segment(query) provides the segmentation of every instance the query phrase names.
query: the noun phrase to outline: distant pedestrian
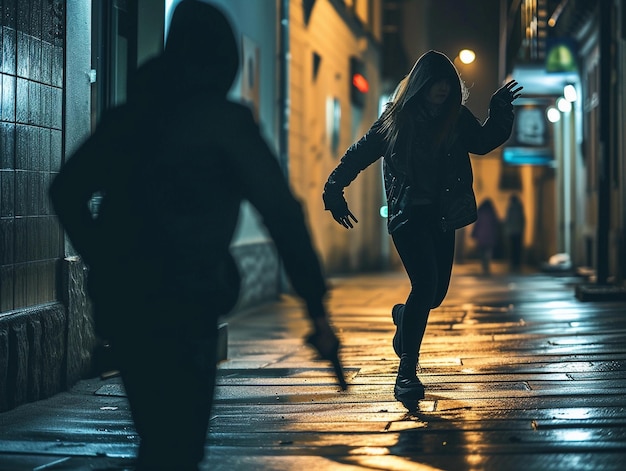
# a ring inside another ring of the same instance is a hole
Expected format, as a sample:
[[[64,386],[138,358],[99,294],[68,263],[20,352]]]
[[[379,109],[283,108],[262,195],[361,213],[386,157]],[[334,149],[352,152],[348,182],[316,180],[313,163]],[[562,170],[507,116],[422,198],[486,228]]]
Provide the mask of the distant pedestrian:
[[[196,470],[203,458],[216,374],[217,317],[231,310],[238,297],[239,273],[229,250],[243,198],[249,200],[259,212],[274,241],[296,293],[304,300],[315,331],[309,340],[324,358],[335,360],[340,343],[329,325],[324,300],[327,288],[317,256],[312,245],[301,207],[290,191],[276,159],[263,138],[249,109],[226,98],[239,66],[237,43],[229,22],[219,10],[201,1],[185,0],[175,8],[164,53],[140,68],[126,104],[106,112],[93,135],[71,156],[51,185],[50,194],[56,213],[74,247],[89,267],[88,290],[94,304],[96,333],[112,344],[139,437],[138,470]],[[89,202],[96,193],[104,196],[97,214],[92,213]]]
[[[526,221],[523,204],[517,194],[512,194],[509,199],[507,210],[504,223],[504,229],[508,242],[508,247],[510,267],[511,271],[519,271],[522,265],[523,237]]]
[[[499,228],[500,222],[491,198],[486,198],[480,205],[477,210],[477,219],[473,226],[471,236],[476,242],[480,256],[482,269],[483,274],[488,275],[491,273],[491,262],[493,257],[494,249],[498,241],[499,235]]]
[[[424,399],[424,387],[416,375],[419,354],[430,310],[440,305],[447,293],[453,260],[456,230],[476,220],[476,204],[472,186],[472,171],[468,153],[485,154],[502,144],[510,135],[514,119],[512,102],[520,96],[521,87],[513,80],[501,87],[491,98],[488,118],[482,125],[464,104],[467,91],[455,67],[448,57],[438,51],[429,51],[419,58],[407,76],[400,82],[392,99],[381,116],[361,139],[347,150],[325,184],[323,196],[326,208],[337,222],[349,230],[358,221],[348,208],[342,191],[366,168],[383,156],[384,177],[388,208],[388,229],[411,282],[411,291],[405,303],[394,305],[391,316],[398,327],[392,343],[400,361],[394,392],[399,401]]]

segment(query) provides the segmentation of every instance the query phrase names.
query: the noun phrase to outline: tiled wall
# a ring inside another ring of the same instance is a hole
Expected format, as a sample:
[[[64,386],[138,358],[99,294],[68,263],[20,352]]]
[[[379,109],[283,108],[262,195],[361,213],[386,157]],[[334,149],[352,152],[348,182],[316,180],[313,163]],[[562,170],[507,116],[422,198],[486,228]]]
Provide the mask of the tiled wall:
[[[267,242],[237,244],[230,249],[236,261],[241,279],[241,287],[238,301],[233,311],[249,308],[260,303],[277,299],[280,289],[280,265],[277,253],[273,243]]]
[[[64,25],[65,1],[53,0],[0,0],[1,15],[0,62],[0,307],[0,313],[56,300],[56,261],[63,256],[62,233],[51,212],[47,191],[52,175],[59,169],[63,153],[62,142],[63,108]]]

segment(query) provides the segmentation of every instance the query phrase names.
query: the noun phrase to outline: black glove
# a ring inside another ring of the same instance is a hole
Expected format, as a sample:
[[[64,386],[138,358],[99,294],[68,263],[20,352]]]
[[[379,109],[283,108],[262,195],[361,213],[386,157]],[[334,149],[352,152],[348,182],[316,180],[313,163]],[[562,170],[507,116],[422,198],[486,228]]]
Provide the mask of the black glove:
[[[521,96],[521,91],[523,87],[519,85],[517,81],[511,80],[495,92],[492,96],[490,102],[490,109],[497,112],[500,111],[512,111],[512,102]]]
[[[348,208],[348,206],[343,195],[333,198],[329,196],[329,194],[325,192],[323,195],[323,199],[325,204],[325,209],[329,210],[336,221],[347,229],[354,227],[352,221],[357,224],[358,221]]]

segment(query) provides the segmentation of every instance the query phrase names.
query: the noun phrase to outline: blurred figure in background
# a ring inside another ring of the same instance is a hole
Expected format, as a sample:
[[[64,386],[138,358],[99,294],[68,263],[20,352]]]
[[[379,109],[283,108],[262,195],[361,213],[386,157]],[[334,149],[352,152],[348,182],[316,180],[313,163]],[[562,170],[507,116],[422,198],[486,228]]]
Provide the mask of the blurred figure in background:
[[[473,226],[471,236],[476,242],[481,261],[482,273],[488,276],[491,272],[491,262],[493,258],[494,249],[498,241],[499,229],[500,222],[491,198],[486,198],[480,205],[477,210],[477,220]]]
[[[203,458],[215,382],[217,319],[233,308],[239,293],[239,272],[229,251],[242,199],[248,199],[263,217],[296,293],[303,299],[314,331],[308,340],[324,358],[337,360],[338,340],[329,324],[324,302],[327,287],[299,204],[293,196],[276,159],[262,137],[249,109],[226,98],[239,67],[238,47],[228,19],[212,5],[194,0],[184,0],[175,8],[164,53],[140,67],[126,103],[107,112],[93,135],[70,157],[50,187],[52,204],[71,242],[89,268],[88,291],[93,302],[96,333],[110,342],[122,377],[140,443],[137,470],[197,470]],[[92,214],[89,202],[95,194],[103,194],[98,214]]]
[[[525,227],[525,215],[522,202],[517,194],[512,194],[509,199],[504,224],[504,229],[508,244],[510,270],[514,272],[520,271],[522,264],[523,238]]]

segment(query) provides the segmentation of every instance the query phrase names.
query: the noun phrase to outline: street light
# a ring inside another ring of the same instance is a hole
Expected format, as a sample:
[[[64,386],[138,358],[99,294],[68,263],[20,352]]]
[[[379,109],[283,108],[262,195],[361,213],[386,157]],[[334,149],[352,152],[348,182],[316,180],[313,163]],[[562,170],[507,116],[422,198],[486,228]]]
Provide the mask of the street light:
[[[572,110],[572,106],[571,102],[566,99],[562,97],[560,97],[556,102],[558,110],[564,113],[569,112]]]
[[[564,88],[564,97],[567,101],[571,103],[576,101],[577,99],[577,91],[574,85],[572,84],[567,84]]]
[[[547,109],[547,116],[548,120],[552,123],[557,123],[560,119],[560,114],[559,110],[552,106]]]
[[[463,64],[469,64],[473,62],[475,60],[476,56],[474,51],[469,49],[464,49],[460,51],[458,56],[460,60]]]

